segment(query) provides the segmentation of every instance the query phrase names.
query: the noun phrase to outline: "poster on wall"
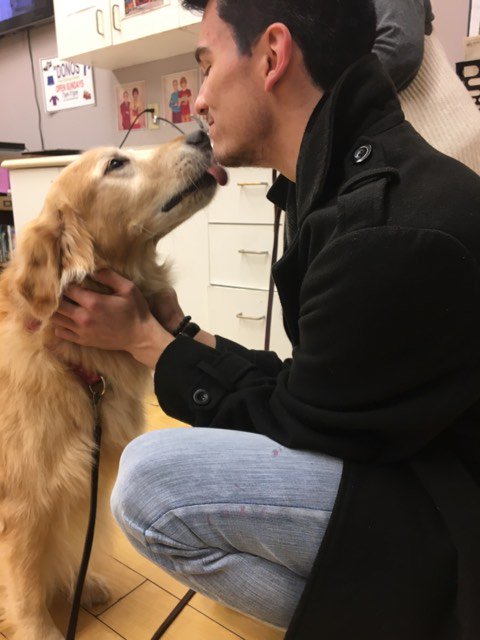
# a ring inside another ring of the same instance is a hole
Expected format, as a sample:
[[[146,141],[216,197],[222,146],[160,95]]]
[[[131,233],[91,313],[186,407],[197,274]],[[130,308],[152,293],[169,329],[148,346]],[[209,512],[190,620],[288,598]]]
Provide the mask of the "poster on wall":
[[[125,12],[125,18],[133,14],[136,14],[150,10],[159,8],[170,4],[170,0],[124,0]]]
[[[93,68],[89,65],[79,64],[54,58],[40,60],[45,102],[47,112],[56,112],[67,109],[86,106],[95,104],[95,97],[93,77]]]
[[[144,80],[115,86],[116,98],[117,122],[118,130],[122,131],[129,130],[132,125],[132,130],[146,129],[146,114],[142,114],[135,123],[135,120],[146,107],[146,102],[145,98],[146,94],[145,84]]]
[[[194,113],[194,104],[198,95],[199,85],[198,69],[194,69],[167,75],[162,78],[163,96],[162,102],[163,108],[163,116],[175,124],[181,123],[190,122]]]
[[[470,6],[469,27],[468,36],[472,37],[480,35],[480,0],[470,0]]]

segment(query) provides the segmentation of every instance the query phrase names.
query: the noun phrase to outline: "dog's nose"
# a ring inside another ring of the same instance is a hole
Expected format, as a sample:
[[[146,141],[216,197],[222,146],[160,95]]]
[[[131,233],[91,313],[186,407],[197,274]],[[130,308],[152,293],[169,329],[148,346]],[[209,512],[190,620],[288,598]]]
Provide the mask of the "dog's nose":
[[[185,142],[189,145],[194,146],[198,148],[203,151],[211,149],[210,139],[206,132],[199,129],[192,133],[187,136]]]

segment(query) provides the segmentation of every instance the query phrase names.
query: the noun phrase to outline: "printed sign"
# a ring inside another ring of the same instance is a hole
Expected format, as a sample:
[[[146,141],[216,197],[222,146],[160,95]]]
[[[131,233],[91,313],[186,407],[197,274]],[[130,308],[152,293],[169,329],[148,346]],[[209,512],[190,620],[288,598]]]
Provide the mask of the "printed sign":
[[[93,77],[93,70],[91,66],[53,58],[40,60],[46,107],[47,112],[53,112],[95,104],[95,99]]]

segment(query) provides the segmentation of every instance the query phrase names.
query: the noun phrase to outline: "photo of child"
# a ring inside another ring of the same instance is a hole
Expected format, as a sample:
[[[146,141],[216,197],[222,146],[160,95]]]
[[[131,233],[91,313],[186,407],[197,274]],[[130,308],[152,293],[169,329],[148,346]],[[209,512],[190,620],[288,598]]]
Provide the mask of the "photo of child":
[[[125,84],[116,86],[116,94],[117,114],[118,130],[129,130],[133,123],[132,129],[146,129],[146,114],[142,114],[135,123],[137,117],[145,107],[145,81],[138,82]]]
[[[194,104],[198,94],[199,85],[198,74],[198,70],[194,70],[182,71],[175,74],[170,74],[163,77],[163,116],[175,124],[190,122],[194,113]]]

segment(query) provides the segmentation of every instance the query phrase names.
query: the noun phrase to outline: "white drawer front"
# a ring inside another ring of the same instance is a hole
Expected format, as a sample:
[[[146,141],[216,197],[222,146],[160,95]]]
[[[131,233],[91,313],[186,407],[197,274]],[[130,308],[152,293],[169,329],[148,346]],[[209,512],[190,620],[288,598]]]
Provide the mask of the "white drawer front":
[[[209,289],[209,310],[210,316],[209,327],[210,331],[235,341],[249,348],[258,349],[264,349],[268,292],[262,291],[212,286]],[[282,358],[291,357],[291,345],[283,329],[281,310],[276,294],[274,298],[270,349],[274,351]]]
[[[252,288],[257,289],[268,289],[269,285],[274,237],[274,225],[245,225],[209,224],[210,280],[211,284],[227,286]],[[283,242],[283,225],[279,230],[279,258]]]
[[[274,218],[274,205],[266,199],[266,195],[272,183],[272,173],[271,169],[247,168],[228,169],[229,181],[227,185],[218,189],[214,199],[208,208],[210,222],[232,222],[262,224],[273,224]]]

